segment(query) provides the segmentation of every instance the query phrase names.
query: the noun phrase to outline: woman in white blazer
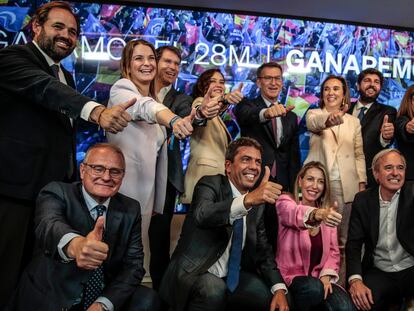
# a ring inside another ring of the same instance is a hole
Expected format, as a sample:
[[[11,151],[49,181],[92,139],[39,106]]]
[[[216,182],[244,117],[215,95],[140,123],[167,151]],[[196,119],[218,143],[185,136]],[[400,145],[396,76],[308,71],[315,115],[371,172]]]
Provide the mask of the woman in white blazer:
[[[155,49],[152,44],[144,40],[131,40],[125,47],[122,53],[121,66],[121,74],[122,78],[113,85],[110,91],[109,107],[113,106],[122,99],[136,98],[136,103],[127,110],[133,119],[125,129],[117,134],[107,133],[108,141],[120,147],[126,158],[126,170],[120,192],[139,201],[141,208],[143,238],[146,237],[150,220],[153,213],[162,213],[165,201],[167,178],[167,136],[165,127],[170,127],[177,138],[183,138],[192,133],[191,123],[193,116],[181,119],[162,104],[158,102],[154,89],[154,80],[157,69]]]
[[[343,77],[331,75],[326,78],[322,84],[319,109],[313,109],[308,111],[306,118],[307,129],[311,132],[310,141],[310,148],[308,156],[304,162],[319,161],[327,168],[329,176],[331,189],[331,201],[338,203],[339,211],[343,216],[341,224],[338,229],[339,247],[342,259],[340,275],[340,282],[344,285],[344,252],[352,204],[352,202],[356,193],[365,189],[366,181],[366,170],[360,121],[355,117],[346,113],[350,105],[349,90],[346,81]]]

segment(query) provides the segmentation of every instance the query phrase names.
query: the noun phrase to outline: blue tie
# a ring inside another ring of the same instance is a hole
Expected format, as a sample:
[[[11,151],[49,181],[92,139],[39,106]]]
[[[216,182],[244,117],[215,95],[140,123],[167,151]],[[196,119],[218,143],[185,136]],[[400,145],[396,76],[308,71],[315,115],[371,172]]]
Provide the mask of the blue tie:
[[[363,119],[364,118],[365,112],[367,109],[366,107],[361,107],[358,115],[358,119],[359,119],[361,123]]]
[[[95,301],[101,294],[104,286],[104,275],[103,266],[99,266],[95,271],[93,271],[86,284],[84,290],[84,310],[87,310]],[[107,207],[103,205],[98,205],[95,207],[97,214],[96,220],[103,215]]]
[[[228,264],[227,287],[230,292],[234,292],[238,285],[239,281],[239,274],[241,258],[242,251],[243,231],[243,218],[239,218],[241,219],[236,219],[233,223],[233,229],[232,242],[230,250],[230,254]]]

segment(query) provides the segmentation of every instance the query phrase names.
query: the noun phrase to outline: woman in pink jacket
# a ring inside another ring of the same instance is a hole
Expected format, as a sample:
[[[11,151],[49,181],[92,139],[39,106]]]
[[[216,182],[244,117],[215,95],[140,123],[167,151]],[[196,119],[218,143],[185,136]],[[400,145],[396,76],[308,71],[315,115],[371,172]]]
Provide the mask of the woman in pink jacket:
[[[328,176],[325,167],[319,162],[312,161],[304,165],[298,174],[295,184],[294,196],[286,194],[281,195],[275,204],[279,222],[276,261],[282,275],[286,283],[294,305],[294,310],[355,310],[347,293],[339,286],[335,284],[338,279],[339,264],[340,260],[337,237],[337,227],[341,221],[342,217],[337,211],[337,203],[332,207],[330,203],[330,192]]]

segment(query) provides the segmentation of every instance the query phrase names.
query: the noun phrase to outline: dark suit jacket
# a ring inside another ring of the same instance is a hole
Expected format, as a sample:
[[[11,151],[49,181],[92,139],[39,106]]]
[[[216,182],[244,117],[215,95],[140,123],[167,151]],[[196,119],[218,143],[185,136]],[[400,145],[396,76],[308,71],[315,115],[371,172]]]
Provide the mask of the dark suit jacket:
[[[174,186],[176,190],[183,194],[184,190],[184,177],[180,147],[179,140],[174,136],[172,145],[171,142],[168,147],[168,179],[170,183]],[[183,118],[191,113],[192,98],[187,95],[178,93],[174,88],[172,88],[166,95],[164,99],[163,104],[167,107],[173,112]],[[167,129],[168,137],[172,137],[172,133],[171,129]]]
[[[406,173],[406,180],[414,181],[414,134],[411,134],[406,131],[406,125],[411,119],[407,116],[401,116],[397,118],[395,125],[395,135],[398,148],[404,156],[406,160],[407,164]]]
[[[80,183],[69,184],[53,182],[45,187],[38,196],[35,217],[35,224],[37,251],[33,259],[23,274],[14,301],[14,310],[27,310],[28,305],[30,310],[47,310],[54,311],[69,308],[79,299],[83,290],[83,285],[88,279],[92,271],[80,269],[73,260],[68,263],[62,261],[57,249],[60,239],[66,234],[72,232],[85,236],[94,228],[94,221],[91,217],[84,200]],[[109,254],[104,263],[105,287],[102,295],[109,299],[113,304],[118,311],[140,283],[145,272],[143,268],[143,249],[141,239],[141,218],[139,202],[118,193],[111,200],[107,211],[104,241],[109,245]]]
[[[380,151],[384,149],[380,142],[380,132],[383,121],[385,115],[388,115],[390,122],[394,123],[396,118],[396,109],[390,106],[381,104],[377,102],[374,102],[371,107],[367,110],[363,119],[361,123],[361,129],[363,141],[363,147],[365,158],[366,164],[367,180],[368,186],[375,186],[376,184],[371,169],[372,161],[375,155]],[[352,114],[355,107],[356,103],[352,103],[348,113]]]
[[[346,247],[346,264],[348,277],[354,274],[359,274],[363,276],[366,271],[373,267],[373,252],[377,244],[379,235],[379,217],[380,213],[379,196],[379,187],[375,186],[357,194],[353,202]],[[401,189],[399,200],[397,215],[397,237],[403,248],[414,257],[414,182],[406,182]],[[365,244],[365,251],[361,264],[362,245]]]
[[[246,136],[256,139],[262,145],[264,152],[262,156],[263,164],[271,168],[275,159],[277,167],[276,178],[276,182],[283,186],[283,190],[292,192],[295,179],[300,167],[300,159],[297,115],[289,111],[285,117],[281,117],[283,132],[279,146],[276,146],[275,138],[273,134],[272,125],[270,120],[264,123],[260,123],[259,114],[261,110],[267,107],[261,95],[253,100],[244,100],[235,106],[234,113],[241,130],[241,136]]]
[[[196,186],[191,207],[183,226],[182,234],[162,282],[160,290],[161,297],[171,305],[175,311],[180,311],[185,308],[191,288],[198,276],[204,273],[221,257],[229,242],[232,231],[232,227],[229,222],[230,209],[233,199],[232,191],[227,177],[220,175],[206,176],[200,179]],[[251,209],[247,217],[247,234],[242,256],[241,269],[255,273],[259,273],[269,287],[277,283],[284,283],[280,273],[276,266],[273,254],[266,238],[263,221],[263,206],[256,206]]]
[[[14,45],[0,50],[0,95],[2,106],[2,111],[0,115],[0,158],[4,169],[0,170],[0,194],[20,199],[35,200],[40,189],[48,183],[55,180],[63,180],[67,175],[71,153],[73,161],[75,158],[75,148],[74,131],[70,123],[69,117],[75,119],[79,116],[84,104],[92,99],[81,95],[74,90],[75,85],[72,77],[69,72],[63,69],[68,85],[65,85],[56,79],[42,54],[33,44],[29,43],[25,45]]]

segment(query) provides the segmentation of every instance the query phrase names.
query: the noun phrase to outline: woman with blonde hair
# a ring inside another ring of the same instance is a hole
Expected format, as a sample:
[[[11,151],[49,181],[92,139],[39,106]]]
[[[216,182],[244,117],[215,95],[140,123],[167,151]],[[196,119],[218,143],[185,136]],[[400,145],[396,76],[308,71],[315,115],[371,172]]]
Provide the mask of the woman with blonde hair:
[[[346,291],[336,284],[339,278],[340,258],[337,237],[337,227],[340,223],[342,218],[337,211],[337,205],[331,206],[330,201],[330,191],[329,178],[325,168],[320,162],[311,161],[304,165],[297,175],[294,187],[294,197],[283,193],[276,202],[276,210],[278,217],[278,239],[276,257],[276,261],[293,301],[293,310],[354,310],[352,303]]]
[[[339,247],[341,255],[341,261],[340,284],[345,285],[345,247],[353,199],[356,193],[365,189],[367,179],[360,120],[347,112],[350,106],[349,89],[345,79],[341,76],[330,75],[322,82],[319,109],[309,110],[306,117],[307,128],[310,133],[310,146],[308,156],[304,163],[312,161],[320,161],[326,168],[329,176],[332,202],[336,201],[338,205],[338,211],[342,214],[343,218],[338,230]]]

